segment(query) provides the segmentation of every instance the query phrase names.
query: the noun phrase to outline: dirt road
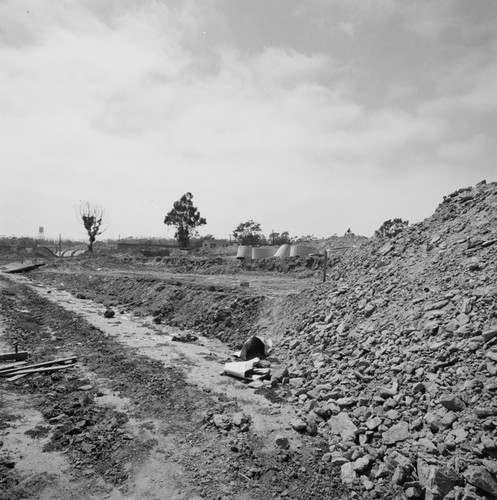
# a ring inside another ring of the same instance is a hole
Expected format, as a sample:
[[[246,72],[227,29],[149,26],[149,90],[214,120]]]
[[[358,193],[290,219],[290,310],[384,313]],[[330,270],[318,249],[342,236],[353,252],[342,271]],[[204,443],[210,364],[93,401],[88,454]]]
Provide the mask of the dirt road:
[[[218,340],[200,337],[196,343],[179,343],[171,340],[177,329],[154,323],[152,318],[119,313],[112,319],[104,319],[102,305],[41,284],[34,284],[24,276],[11,276],[0,280],[0,302],[2,314],[1,350],[9,350],[14,341],[32,353],[30,363],[74,355],[79,359],[73,370],[45,375],[33,375],[11,382],[1,379],[0,498],[25,498],[198,499],[351,498],[355,494],[339,485],[339,473],[321,459],[327,451],[327,443],[297,433],[291,428],[292,408],[283,401],[275,403],[238,381],[221,375],[223,363],[233,359],[230,350]]]

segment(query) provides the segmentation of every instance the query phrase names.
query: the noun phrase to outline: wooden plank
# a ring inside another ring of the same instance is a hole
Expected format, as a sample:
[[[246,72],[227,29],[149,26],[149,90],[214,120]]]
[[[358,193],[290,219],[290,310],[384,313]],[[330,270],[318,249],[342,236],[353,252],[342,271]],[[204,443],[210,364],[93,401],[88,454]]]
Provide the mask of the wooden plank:
[[[15,375],[13,376],[35,373],[41,373],[45,372],[56,371],[65,369],[72,368],[74,367],[74,363],[69,365],[58,365],[46,367],[42,367],[33,369],[20,370],[8,375]],[[2,373],[0,376],[4,376],[6,375]]]
[[[21,375],[16,375],[6,379],[8,381],[12,382],[26,376],[28,374],[19,374]]]
[[[0,376],[4,376],[16,373],[20,369],[24,370],[25,369],[31,369],[48,366],[60,363],[68,363],[66,362],[75,363],[78,359],[74,356],[71,357],[55,359],[55,360],[44,362],[36,364],[24,366],[21,368],[13,368],[6,370],[0,371]]]
[[[28,351],[18,351],[20,352],[6,353],[0,353],[0,360],[18,360],[20,361],[28,358]]]
[[[38,268],[42,266],[46,265],[46,263],[39,263],[35,264],[21,264],[16,266],[18,267],[8,267],[7,269],[2,272],[6,273],[21,273],[30,271]]]
[[[26,365],[26,362],[24,361],[20,361],[22,362],[13,363],[4,365],[0,365],[0,372],[6,370],[8,370],[14,368],[21,367],[22,365]]]

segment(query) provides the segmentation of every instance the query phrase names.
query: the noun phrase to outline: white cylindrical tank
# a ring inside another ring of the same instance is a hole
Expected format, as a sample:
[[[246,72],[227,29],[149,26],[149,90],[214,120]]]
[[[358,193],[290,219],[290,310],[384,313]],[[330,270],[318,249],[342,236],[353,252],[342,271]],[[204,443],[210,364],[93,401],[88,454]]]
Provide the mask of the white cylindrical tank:
[[[255,259],[269,258],[274,256],[276,250],[272,247],[257,247],[252,249],[252,258]]]
[[[302,245],[292,245],[290,251],[290,255],[291,257],[300,256],[306,256],[314,251],[310,248]]]
[[[281,245],[275,254],[275,257],[279,257],[282,258],[290,256],[290,245],[288,244],[284,244],[282,245]]]
[[[244,245],[242,245],[238,247],[237,256],[235,257],[240,258],[246,258],[251,259],[252,257],[252,246]]]

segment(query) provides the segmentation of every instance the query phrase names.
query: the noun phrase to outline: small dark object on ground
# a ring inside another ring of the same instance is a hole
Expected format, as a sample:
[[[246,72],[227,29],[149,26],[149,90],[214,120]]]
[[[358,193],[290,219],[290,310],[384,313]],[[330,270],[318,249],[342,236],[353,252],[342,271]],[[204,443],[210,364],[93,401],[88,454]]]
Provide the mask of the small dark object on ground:
[[[193,342],[198,340],[197,336],[191,333],[187,333],[183,334],[176,334],[172,336],[172,340],[174,341],[183,342]]]

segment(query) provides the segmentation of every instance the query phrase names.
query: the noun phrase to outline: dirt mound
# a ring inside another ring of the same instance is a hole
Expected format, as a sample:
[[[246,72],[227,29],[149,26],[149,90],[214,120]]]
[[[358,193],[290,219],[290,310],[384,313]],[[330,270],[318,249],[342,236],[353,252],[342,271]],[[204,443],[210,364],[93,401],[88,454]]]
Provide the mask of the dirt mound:
[[[373,238],[330,271],[330,288],[314,292],[314,307],[303,314],[286,340],[293,397],[308,431],[327,436],[332,450],[330,460],[342,464],[342,481],[350,484],[361,482],[367,488],[381,489],[382,478],[388,478],[411,499],[417,491],[426,491],[426,498],[438,498],[454,489],[457,498],[497,497],[497,442],[495,438],[497,411],[497,346],[497,185],[481,183],[473,188],[461,189],[445,198],[431,218],[408,228],[395,238],[384,241]]]

